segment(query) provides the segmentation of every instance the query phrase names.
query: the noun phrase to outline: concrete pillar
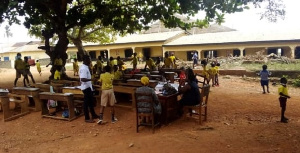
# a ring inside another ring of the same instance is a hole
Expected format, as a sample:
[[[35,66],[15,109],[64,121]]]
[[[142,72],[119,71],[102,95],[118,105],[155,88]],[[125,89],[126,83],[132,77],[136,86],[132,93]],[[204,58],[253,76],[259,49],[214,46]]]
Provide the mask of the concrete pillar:
[[[163,60],[165,57],[165,52],[166,52],[164,47],[162,47],[162,54]]]
[[[111,58],[110,57],[110,49],[107,49],[107,59]]]
[[[295,59],[295,52],[296,46],[289,46],[291,50],[290,53],[290,57],[291,59]]]
[[[244,56],[244,52],[243,52],[245,48],[239,48],[240,52],[240,57],[243,57]]]
[[[135,51],[135,47],[132,47],[133,53],[137,52]]]
[[[203,50],[196,50],[198,55],[198,60],[201,59],[201,51]]]

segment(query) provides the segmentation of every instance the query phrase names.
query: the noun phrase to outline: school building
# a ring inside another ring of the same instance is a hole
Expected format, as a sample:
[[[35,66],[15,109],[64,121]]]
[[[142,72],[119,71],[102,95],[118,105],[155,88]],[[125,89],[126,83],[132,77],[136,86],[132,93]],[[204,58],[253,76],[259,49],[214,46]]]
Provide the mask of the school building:
[[[233,56],[239,56],[256,55],[258,51],[263,55],[268,55],[273,53],[279,56],[285,56],[294,59],[300,59],[300,33],[296,31],[287,32],[287,31],[268,33],[245,33],[233,30],[218,30],[216,31],[204,29],[204,32],[185,31],[178,29],[168,29],[166,30],[152,31],[139,34],[133,34],[118,38],[115,42],[108,44],[96,44],[89,43],[83,44],[86,51],[88,51],[92,59],[95,61],[100,54],[104,58],[115,57],[119,56],[126,60],[130,60],[134,52],[140,57],[150,56],[154,59],[158,57],[164,57],[164,52],[171,52],[178,58],[184,60],[191,60],[192,56],[192,53],[197,52],[199,59],[205,58]],[[0,59],[1,57],[0,67],[3,67],[3,63],[13,63],[17,53],[21,53],[23,57],[27,56],[32,59],[39,59],[42,64],[47,64],[49,61],[49,56],[42,50],[38,49],[38,46],[45,45],[41,42],[37,42],[22,42],[8,45],[0,44]],[[77,48],[71,44],[68,47],[67,52],[69,59],[76,58]],[[14,65],[10,64],[11,68]]]

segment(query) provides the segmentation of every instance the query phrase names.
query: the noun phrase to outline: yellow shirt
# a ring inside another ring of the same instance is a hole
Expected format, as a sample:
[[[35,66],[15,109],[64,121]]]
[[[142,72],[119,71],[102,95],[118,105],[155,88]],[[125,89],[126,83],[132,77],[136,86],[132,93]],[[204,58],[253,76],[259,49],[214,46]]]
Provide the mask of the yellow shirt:
[[[115,72],[114,73],[114,80],[116,80],[121,79],[123,75],[121,70],[120,72],[119,70]]]
[[[136,56],[134,57],[133,58],[132,62],[135,66],[136,65],[138,60]]]
[[[205,76],[207,79],[209,76],[209,75],[207,71],[206,66],[203,65],[202,68],[203,66],[202,75]]]
[[[175,59],[176,59],[175,56],[171,56],[168,58],[170,58],[173,63],[174,63]]]
[[[219,66],[215,66],[215,68],[218,75],[219,73]]]
[[[165,58],[164,63],[166,68],[172,68],[173,64],[171,58],[169,57],[167,58]]]
[[[113,84],[111,83],[113,83],[114,75],[108,72],[106,72],[100,75],[99,83],[100,82],[102,82],[102,90],[108,90],[113,88]]]
[[[113,68],[115,64],[116,66],[118,64],[116,59],[115,59],[111,61],[110,60],[110,64],[111,68]]]
[[[150,70],[153,70],[155,67],[155,63],[154,62],[150,57],[149,60],[146,61],[146,66],[148,66]]]
[[[96,65],[97,63],[97,71],[99,71],[103,69],[103,64],[101,60],[97,60]]]
[[[288,96],[288,88],[283,86],[284,85],[280,85],[278,89],[278,94],[282,93],[283,94],[287,96]]]
[[[36,62],[37,71],[40,72],[41,70],[40,63],[38,62]]]
[[[60,71],[56,70],[54,74],[54,79],[56,80],[60,80]]]
[[[210,70],[210,71],[212,75],[216,75],[217,73],[217,71],[215,67],[211,67]]]
[[[15,69],[20,70],[24,70],[25,69],[25,65],[22,59],[16,59],[15,62]]]

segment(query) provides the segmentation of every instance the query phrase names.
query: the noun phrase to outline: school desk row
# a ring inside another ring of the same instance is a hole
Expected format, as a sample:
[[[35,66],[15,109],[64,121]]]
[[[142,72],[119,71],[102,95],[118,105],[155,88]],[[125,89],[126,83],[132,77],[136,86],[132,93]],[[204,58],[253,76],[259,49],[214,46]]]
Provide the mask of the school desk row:
[[[81,103],[83,103],[83,95],[82,91],[78,88],[74,87],[65,87],[53,86],[54,90],[58,91],[59,89],[63,93],[53,93],[49,91],[50,85],[44,84],[36,84],[36,87],[41,87],[45,89],[49,89],[49,90],[45,92],[39,88],[14,87],[12,90],[12,93],[20,95],[24,95],[28,96],[25,100],[26,104],[30,104],[29,96],[30,98],[31,96],[34,102],[33,107],[29,107],[30,110],[37,111],[42,111],[42,116],[52,118],[66,120],[71,121],[79,116],[76,116],[74,111],[75,103],[81,102],[77,100],[82,98]],[[167,96],[161,95],[163,94],[158,94],[159,99],[162,105],[162,123],[166,123],[168,118],[173,115],[169,114],[175,114],[177,106],[177,98],[178,94],[171,95]],[[69,117],[68,118],[60,117],[49,115],[49,109],[47,108],[47,104],[49,99],[65,103],[67,105]],[[114,91],[116,92],[123,93],[131,95],[132,104],[130,108],[135,109],[136,102],[135,98],[135,94],[136,86],[132,86],[114,85]],[[97,103],[100,104],[101,100],[101,95],[100,97],[101,90],[101,86],[95,85],[95,89],[100,90],[99,95],[95,96]],[[122,107],[128,107],[127,105]],[[122,105],[117,104],[120,106]]]

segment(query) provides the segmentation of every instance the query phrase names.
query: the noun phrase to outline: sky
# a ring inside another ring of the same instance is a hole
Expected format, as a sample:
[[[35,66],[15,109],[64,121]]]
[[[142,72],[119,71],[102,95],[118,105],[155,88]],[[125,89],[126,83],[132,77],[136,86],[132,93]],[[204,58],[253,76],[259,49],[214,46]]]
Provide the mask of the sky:
[[[300,5],[300,0],[283,0],[286,7],[286,15],[284,20],[280,19],[275,23],[272,23],[266,20],[267,19],[260,20],[260,16],[259,13],[263,10],[259,9],[252,8],[246,11],[232,14],[225,14],[225,22],[221,25],[231,28],[244,32],[266,32],[271,31],[273,32],[280,31],[283,29],[296,30],[300,30],[300,21],[297,15],[299,14],[298,9]],[[25,42],[23,41],[39,40],[35,38],[30,38],[27,33],[27,29],[22,25],[12,25],[10,28],[13,36],[8,39],[4,37],[5,29],[6,24],[4,23],[0,25],[0,43]]]

